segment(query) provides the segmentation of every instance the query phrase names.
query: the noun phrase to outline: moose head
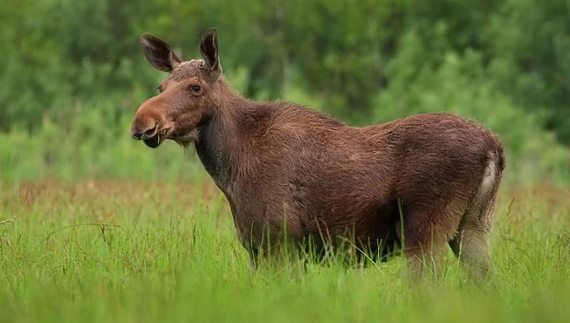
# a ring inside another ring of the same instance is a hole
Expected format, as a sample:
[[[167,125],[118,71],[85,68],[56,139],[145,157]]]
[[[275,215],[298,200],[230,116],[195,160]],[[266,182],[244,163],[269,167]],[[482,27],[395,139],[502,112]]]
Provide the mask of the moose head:
[[[216,29],[210,29],[204,33],[200,42],[200,50],[203,59],[196,59],[185,62],[175,53],[169,44],[157,37],[150,34],[143,34],[140,38],[144,53],[150,64],[160,71],[171,73],[168,77],[162,81],[158,89],[160,93],[144,102],[137,112],[130,131],[132,138],[136,140],[143,140],[148,147],[155,148],[167,139],[171,139],[185,146],[197,140],[197,128],[210,117],[217,104],[217,84],[220,80],[222,71],[218,53],[217,34]]]

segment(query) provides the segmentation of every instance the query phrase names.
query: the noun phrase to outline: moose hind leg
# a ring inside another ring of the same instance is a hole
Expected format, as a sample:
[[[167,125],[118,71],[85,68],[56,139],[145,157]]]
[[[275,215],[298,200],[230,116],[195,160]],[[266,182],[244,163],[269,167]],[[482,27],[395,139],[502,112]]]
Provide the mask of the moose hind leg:
[[[489,239],[496,198],[500,179],[496,166],[495,160],[491,159],[488,165],[480,187],[479,191],[473,199],[469,208],[463,216],[458,228],[456,236],[449,243],[454,253],[462,264],[466,267],[471,278],[480,279],[486,279],[492,269],[492,263],[490,243]]]
[[[458,210],[463,210],[466,208],[462,202],[458,201],[452,201],[444,209],[422,210],[408,210],[404,219],[404,231],[401,237],[408,266],[413,279],[423,278],[428,273],[437,278],[442,275],[441,268],[442,260],[446,250],[448,241],[452,238],[461,216]]]
[[[491,221],[494,209],[495,199],[494,194],[491,198],[483,199],[479,197],[475,199],[468,211],[464,215],[460,224],[456,235],[449,243],[449,244],[455,255],[467,270],[470,277],[476,279],[487,279],[493,265],[491,256],[490,237]]]
[[[479,280],[488,278],[492,265],[489,237],[489,231],[474,225],[462,225],[456,237],[449,243],[454,253],[459,260],[466,268],[470,277]]]
[[[423,243],[415,242],[414,243],[410,242],[406,245],[405,251],[405,255],[409,273],[413,281],[416,281],[428,277],[439,277],[441,273],[441,264],[444,247],[444,242],[435,240]]]

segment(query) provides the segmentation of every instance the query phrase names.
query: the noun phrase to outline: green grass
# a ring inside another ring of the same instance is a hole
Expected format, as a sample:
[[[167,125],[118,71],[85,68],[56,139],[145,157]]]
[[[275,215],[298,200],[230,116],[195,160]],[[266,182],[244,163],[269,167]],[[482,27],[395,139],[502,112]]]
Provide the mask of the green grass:
[[[297,262],[278,263],[251,273],[246,252],[238,242],[229,210],[222,196],[210,183],[200,185],[163,183],[87,182],[78,184],[40,183],[0,185],[0,322],[198,322],[239,321],[286,322],[568,322],[570,318],[570,191],[545,187],[502,190],[497,211],[492,241],[497,274],[488,284],[478,285],[465,282],[463,272],[450,254],[446,260],[441,283],[410,284],[405,275],[405,260],[398,258],[364,268],[347,268],[337,261],[325,265],[309,264],[305,271]]]

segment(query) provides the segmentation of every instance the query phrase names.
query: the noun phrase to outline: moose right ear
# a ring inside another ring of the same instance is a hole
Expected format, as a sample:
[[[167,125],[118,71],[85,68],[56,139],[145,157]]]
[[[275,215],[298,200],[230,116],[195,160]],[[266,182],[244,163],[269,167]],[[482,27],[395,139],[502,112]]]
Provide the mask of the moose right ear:
[[[149,63],[157,69],[166,72],[172,72],[182,61],[173,51],[168,43],[157,37],[150,34],[145,33],[140,36],[140,41],[142,45],[144,53]]]
[[[203,34],[200,43],[200,51],[205,63],[205,68],[207,72],[209,77],[210,83],[214,83],[221,76],[222,70],[219,58],[218,46],[217,37],[217,30],[214,28],[210,28]]]

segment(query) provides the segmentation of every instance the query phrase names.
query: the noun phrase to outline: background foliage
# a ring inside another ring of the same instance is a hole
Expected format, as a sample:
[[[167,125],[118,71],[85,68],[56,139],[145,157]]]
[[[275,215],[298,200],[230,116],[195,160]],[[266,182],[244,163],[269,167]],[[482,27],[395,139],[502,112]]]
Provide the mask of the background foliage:
[[[165,0],[146,1],[126,0],[77,1],[67,0],[4,0],[0,15],[0,178],[14,180],[45,178],[71,179],[112,177],[148,179],[204,176],[197,163],[187,161],[173,143],[153,152],[130,140],[127,129],[138,105],[151,95],[164,75],[148,66],[141,52],[137,37],[143,32],[151,32],[166,39],[187,59],[198,57],[197,40],[206,28],[216,25],[220,34],[221,59],[226,76],[237,91],[256,99],[284,99],[306,104],[334,115],[353,125],[363,125],[428,111],[451,111],[486,124],[500,135],[508,149],[508,179],[519,182],[545,180],[563,183],[570,178],[570,3],[565,0],[373,0],[348,1],[326,0],[250,0],[246,1],[216,0],[195,1]]]

